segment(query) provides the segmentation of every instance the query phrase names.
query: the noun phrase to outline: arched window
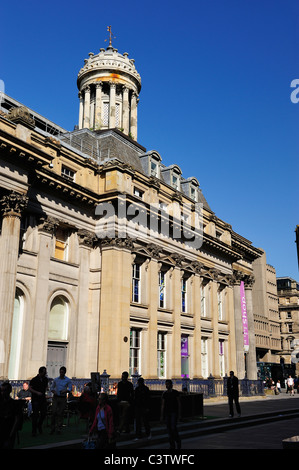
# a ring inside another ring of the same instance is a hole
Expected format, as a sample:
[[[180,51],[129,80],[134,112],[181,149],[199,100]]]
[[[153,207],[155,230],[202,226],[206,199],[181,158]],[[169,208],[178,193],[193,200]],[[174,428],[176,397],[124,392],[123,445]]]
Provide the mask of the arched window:
[[[22,338],[23,321],[24,313],[24,295],[18,288],[15,295],[13,316],[12,323],[12,327],[11,342],[9,360],[8,378],[11,380],[19,379],[20,358]]]
[[[68,302],[66,298],[62,296],[57,296],[52,302],[50,311],[49,320],[48,340],[55,341],[67,341],[68,337],[68,330],[69,310],[69,306]]]

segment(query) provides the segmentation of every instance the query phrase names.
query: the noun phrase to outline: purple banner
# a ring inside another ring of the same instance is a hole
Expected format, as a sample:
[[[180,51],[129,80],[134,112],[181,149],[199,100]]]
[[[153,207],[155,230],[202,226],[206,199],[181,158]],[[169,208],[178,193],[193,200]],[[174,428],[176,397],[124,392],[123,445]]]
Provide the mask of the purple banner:
[[[181,338],[181,356],[188,356],[188,336],[182,335]]]
[[[247,312],[246,303],[245,290],[244,283],[245,282],[241,281],[240,286],[240,293],[241,305],[242,321],[243,327],[244,347],[244,351],[248,353],[249,347],[249,334],[248,327]]]

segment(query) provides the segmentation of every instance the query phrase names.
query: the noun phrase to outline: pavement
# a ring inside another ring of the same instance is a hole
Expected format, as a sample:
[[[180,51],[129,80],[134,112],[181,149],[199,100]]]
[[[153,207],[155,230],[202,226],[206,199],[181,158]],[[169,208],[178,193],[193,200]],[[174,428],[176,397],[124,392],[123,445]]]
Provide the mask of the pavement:
[[[203,416],[182,420],[178,425],[179,433],[182,439],[182,448],[187,449],[228,448],[263,448],[266,444],[269,449],[287,448],[288,443],[282,444],[285,440],[299,434],[299,393],[292,396],[283,391],[280,395],[267,395],[256,397],[240,397],[241,417],[228,417],[229,412],[227,398],[217,398],[204,399]],[[145,438],[135,441],[133,434],[120,436],[117,441],[116,451],[139,449],[168,449],[168,438],[164,423],[152,423],[152,436],[151,441]],[[82,442],[87,437],[83,435],[81,439],[35,447],[35,449],[82,449]],[[211,437],[216,434],[221,435],[221,439],[216,440]],[[259,437],[260,429],[264,434]],[[290,441],[289,445],[294,444]]]

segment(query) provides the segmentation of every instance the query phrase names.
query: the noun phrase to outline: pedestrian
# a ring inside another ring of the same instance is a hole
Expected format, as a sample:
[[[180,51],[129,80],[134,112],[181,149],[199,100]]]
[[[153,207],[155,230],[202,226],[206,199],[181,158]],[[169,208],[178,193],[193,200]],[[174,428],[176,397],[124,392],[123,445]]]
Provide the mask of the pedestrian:
[[[89,432],[89,436],[96,431],[97,433],[97,440],[96,449],[110,449],[115,447],[114,431],[113,414],[112,409],[108,403],[108,398],[107,394],[102,392],[99,397],[99,402],[95,412],[94,420]]]
[[[289,390],[291,394],[291,396],[294,396],[294,380],[290,374],[287,380],[287,388],[288,386],[287,390]]]
[[[277,394],[281,393],[281,387],[280,380],[278,380],[276,386],[276,390]]]
[[[12,388],[11,384],[7,381],[2,383],[0,387],[0,449],[13,449],[17,432],[20,429],[20,425],[22,421],[22,409],[19,403],[12,398],[11,397]]]
[[[29,417],[30,416],[32,412],[31,393],[29,389],[29,380],[28,382],[27,380],[23,382],[22,389],[18,392],[16,397],[15,398],[15,399],[20,400],[22,400],[23,408],[24,413],[26,411],[27,417]]]
[[[53,393],[52,402],[51,430],[50,434],[54,434],[55,430],[57,430],[57,433],[60,434],[62,430],[64,413],[67,405],[67,394],[72,391],[72,384],[71,379],[66,376],[66,367],[62,366],[59,371],[59,376],[54,379],[51,385],[50,391]]]
[[[241,415],[241,411],[239,401],[239,383],[238,378],[234,375],[234,371],[230,371],[230,376],[227,381],[227,393],[229,404],[229,416],[232,417],[234,416],[234,408],[233,403],[235,402],[236,409],[239,417]]]
[[[32,395],[32,436],[36,436],[38,430],[41,435],[42,432],[42,425],[47,413],[47,407],[46,392],[48,388],[48,382],[47,371],[46,367],[42,366],[39,370],[38,374],[31,380],[29,385],[29,389]]]
[[[130,414],[134,399],[134,390],[133,385],[128,379],[128,375],[130,374],[126,371],[122,373],[122,380],[118,383],[117,392],[118,411],[119,417],[119,424],[118,431],[128,433],[130,432]]]
[[[145,430],[146,435],[149,440],[151,437],[151,433],[149,421],[150,405],[150,392],[149,388],[145,385],[144,380],[141,376],[138,380],[138,384],[135,390],[135,398],[134,402],[135,408],[135,414],[136,436],[136,440],[142,438],[142,423],[143,423]]]
[[[167,379],[165,383],[166,389],[163,393],[161,403],[161,418],[160,416],[161,423],[165,418],[166,422],[167,430],[169,439],[170,449],[181,449],[181,440],[177,428],[177,423],[181,418],[181,407],[179,393],[178,391],[173,389],[173,385],[172,380]]]

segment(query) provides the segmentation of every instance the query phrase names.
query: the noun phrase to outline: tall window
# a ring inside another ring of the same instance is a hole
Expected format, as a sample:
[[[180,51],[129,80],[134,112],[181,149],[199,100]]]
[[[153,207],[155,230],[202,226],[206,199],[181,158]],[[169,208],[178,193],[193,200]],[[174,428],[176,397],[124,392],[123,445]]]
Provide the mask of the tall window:
[[[133,264],[132,271],[132,302],[140,303],[140,274],[141,268],[140,264]]]
[[[115,125],[116,127],[120,127],[120,105],[121,104],[117,103],[115,105]]]
[[[68,339],[68,335],[69,305],[66,299],[62,296],[57,296],[53,301],[51,305],[50,313],[49,318],[49,322],[48,339],[54,341],[65,341]]]
[[[223,320],[223,312],[222,295],[222,291],[220,290],[219,289],[217,293],[218,297],[218,318],[219,320]]]
[[[162,271],[160,271],[159,274],[159,307],[161,308],[165,308],[166,306],[166,273]]]
[[[181,335],[181,376],[184,377],[189,377],[189,352],[188,335]]]
[[[54,253],[55,258],[66,261],[68,258],[68,242],[69,234],[67,230],[63,230],[62,228],[58,227],[56,230],[55,251],[55,255]]]
[[[103,102],[102,105],[102,121],[104,126],[108,126],[109,124],[109,102]]]
[[[184,277],[181,281],[181,311],[183,312],[187,312],[187,281]]]
[[[9,359],[9,363],[8,376],[10,380],[20,379],[19,372],[21,352],[21,343],[22,334],[24,311],[24,298],[21,292],[17,289],[15,297],[12,324],[11,343]]]
[[[140,368],[141,363],[140,362],[140,358],[141,354],[140,353],[140,340],[141,334],[140,330],[133,328],[130,331],[130,354],[129,367],[130,375],[137,373],[141,373]]]
[[[224,351],[224,340],[219,340],[219,358],[220,372],[220,376],[223,377],[224,377],[225,373],[225,368]]]
[[[206,317],[206,298],[205,296],[206,290],[205,286],[202,285],[201,288],[201,315],[202,317]]]
[[[208,376],[208,338],[202,338],[201,341],[201,358],[202,376],[205,378],[209,377]]]
[[[166,376],[166,333],[158,332],[157,339],[157,376],[160,378],[165,378]]]

